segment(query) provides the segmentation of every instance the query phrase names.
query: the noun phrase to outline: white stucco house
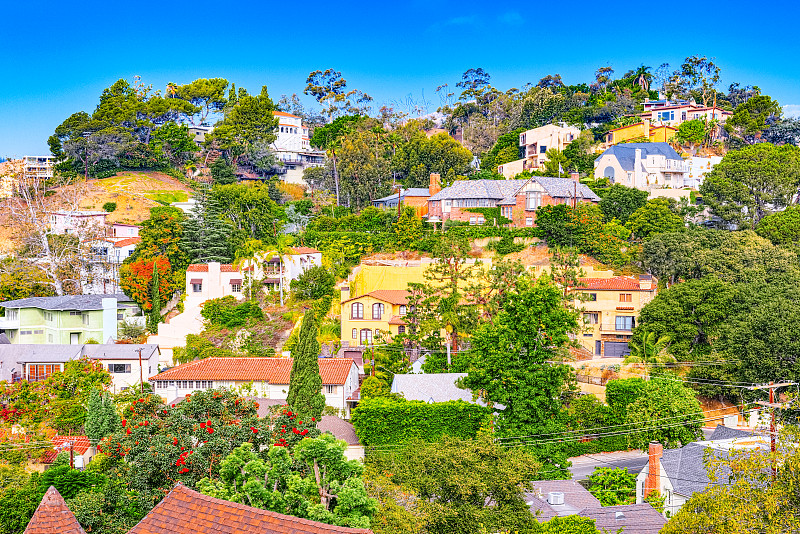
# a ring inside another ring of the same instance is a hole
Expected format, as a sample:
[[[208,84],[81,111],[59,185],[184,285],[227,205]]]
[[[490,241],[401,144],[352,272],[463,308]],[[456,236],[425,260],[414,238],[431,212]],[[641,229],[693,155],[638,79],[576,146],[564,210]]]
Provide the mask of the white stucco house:
[[[198,391],[222,387],[235,389],[248,385],[253,389],[247,394],[266,399],[286,399],[288,392],[293,362],[292,358],[237,357],[227,358],[211,357],[177,366],[150,377],[149,382],[153,385],[154,391],[169,403]],[[347,418],[350,412],[350,404],[347,400],[359,386],[359,375],[358,368],[353,360],[348,358],[319,358],[319,365],[322,382],[322,391],[326,400],[326,405],[337,409]]]
[[[673,148],[667,143],[622,143],[608,148],[594,162],[595,178],[607,178],[613,183],[618,183],[629,187],[645,190],[664,188],[680,189],[684,187],[689,171],[689,166]]]

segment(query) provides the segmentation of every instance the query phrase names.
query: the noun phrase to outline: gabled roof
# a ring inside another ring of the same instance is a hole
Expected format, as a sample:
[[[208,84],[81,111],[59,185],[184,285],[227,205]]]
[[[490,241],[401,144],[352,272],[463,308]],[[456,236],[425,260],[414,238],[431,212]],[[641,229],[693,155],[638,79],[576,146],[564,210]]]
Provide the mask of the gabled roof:
[[[428,199],[432,201],[447,199],[493,199],[500,200],[509,196],[513,196],[529,180],[525,179],[499,180],[479,179],[481,180],[457,180],[450,186],[443,189]]]
[[[71,295],[51,297],[34,297],[0,302],[0,306],[15,308],[36,308],[53,311],[68,310],[77,310],[81,311],[102,310],[102,298],[116,298],[118,302],[133,302],[130,298],[121,293],[116,294]]]
[[[661,461],[666,476],[670,479],[675,493],[688,497],[695,493],[704,491],[710,482],[706,468],[705,456],[707,448],[694,442],[680,448],[664,450]],[[715,450],[709,453],[715,455],[721,454]]]
[[[721,424],[718,424],[711,435],[707,440],[711,441],[742,437],[749,437],[753,435],[752,432],[731,428]]]
[[[305,254],[314,254],[319,253],[321,252],[313,248],[307,247],[292,247],[291,249],[292,253],[296,255]]]
[[[191,362],[174,367],[149,378],[150,381],[156,380],[247,381],[260,381],[272,384],[289,384],[293,362],[293,358],[251,357],[213,357]],[[351,368],[354,364],[353,360],[348,358],[326,358],[318,360],[323,385],[343,385],[347,381]]]
[[[49,487],[23,533],[26,534],[85,534],[84,529],[80,525],[74,515],[67,506],[63,498],[53,486]]]
[[[300,118],[301,117],[295,115],[280,111],[273,111],[273,115],[275,116],[284,117],[296,118]]]
[[[596,529],[601,532],[617,532],[621,530],[626,534],[658,534],[667,522],[665,518],[648,503],[635,504],[590,508],[580,512],[581,516],[594,519]]]
[[[579,290],[614,290],[637,291],[642,290],[639,279],[627,276],[617,276],[609,278],[583,278],[578,280],[578,286],[574,289]],[[656,286],[655,281],[653,281],[650,289],[645,291],[655,290]]]
[[[576,181],[570,178],[540,177],[535,177],[531,179],[536,181],[544,188],[548,195],[554,198],[572,198],[576,195],[578,199],[586,199],[599,202],[601,198],[595,194],[587,185],[580,183],[576,185]]]
[[[248,532],[262,534],[373,534],[370,529],[358,529],[335,526],[281,514],[207,496],[178,483],[167,496],[148,513],[128,534],[239,534]]]
[[[407,300],[411,293],[406,290],[376,290],[344,301],[343,300],[342,304],[366,297],[370,297],[392,304],[404,305],[407,304]]]
[[[402,393],[407,400],[419,400],[430,403],[437,402],[446,402],[452,400],[461,400],[472,403],[472,392],[468,389],[461,389],[456,386],[456,381],[466,376],[466,373],[437,373],[433,374],[395,374],[391,388],[392,393]]]
[[[70,442],[72,442],[73,453],[77,455],[81,455],[87,452],[91,444],[87,436],[56,436],[51,439],[53,446],[53,450],[46,451],[41,458],[41,462],[45,464],[49,464],[53,462],[57,456],[58,452],[70,450]]]
[[[119,248],[127,246],[134,244],[137,244],[141,242],[141,237],[132,237],[123,239],[114,243],[114,248]]]
[[[322,432],[330,432],[337,439],[345,441],[349,445],[361,445],[352,424],[336,416],[322,416],[320,420],[317,424],[317,428]]]
[[[601,505],[598,499],[576,481],[572,480],[545,480],[545,481],[532,481],[533,492],[526,492],[523,496],[532,513],[536,514],[538,521],[546,521],[554,517],[579,513],[588,508],[599,508]],[[550,492],[559,492],[564,494],[564,505],[551,505],[547,501]]]
[[[26,344],[4,345],[0,346],[0,362],[4,362],[5,366],[12,367],[16,363],[62,363],[85,356],[91,359],[100,360],[138,360],[139,356],[138,350],[142,349],[141,360],[147,360],[160,352],[158,344],[108,344],[87,344],[83,345],[61,344]]]
[[[407,189],[402,189],[400,192],[400,198],[411,197],[430,197],[430,193],[428,188],[409,188]],[[373,203],[380,202],[386,202],[399,199],[397,193],[395,193],[372,201]]]
[[[659,142],[657,143],[624,143],[615,145],[605,150],[600,157],[608,155],[616,158],[623,169],[627,171],[633,171],[635,164],[635,150],[641,149],[641,157],[644,161],[648,155],[659,155],[664,156],[669,160],[676,160],[683,161],[679,154],[667,143]]]

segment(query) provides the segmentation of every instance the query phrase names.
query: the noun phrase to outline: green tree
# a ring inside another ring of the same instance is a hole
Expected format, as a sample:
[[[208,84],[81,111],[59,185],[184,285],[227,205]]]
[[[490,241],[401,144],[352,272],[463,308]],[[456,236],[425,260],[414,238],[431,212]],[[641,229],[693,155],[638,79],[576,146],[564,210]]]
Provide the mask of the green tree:
[[[168,122],[154,131],[150,143],[157,155],[167,161],[173,166],[177,168],[190,159],[192,155],[198,148],[193,139],[189,134],[187,125],[179,125],[172,122]]]
[[[685,121],[681,123],[675,136],[677,142],[689,144],[691,150],[694,151],[695,147],[704,143],[709,132],[708,127],[705,121],[696,118],[695,120]]]
[[[729,152],[706,177],[700,188],[704,204],[726,224],[736,225],[741,228],[755,228],[764,216],[772,210],[777,211],[790,205],[800,183],[800,148],[789,145],[777,147],[767,142]]]
[[[209,193],[209,201],[215,204],[219,210],[219,216],[230,230],[230,236],[228,240],[230,250],[236,250],[243,246],[248,239],[260,240],[265,244],[274,244],[282,233],[284,222],[282,209],[270,198],[268,185],[259,184],[230,184],[215,186]]]
[[[646,239],[656,234],[667,232],[672,232],[680,230],[684,225],[683,219],[676,212],[676,205],[673,199],[655,198],[647,201],[644,206],[639,208],[631,214],[625,226],[631,231],[633,235],[641,239]]]
[[[553,518],[548,521],[541,524],[541,530],[542,534],[599,534],[600,532],[595,526],[595,520],[587,517],[583,517],[576,515],[562,517],[558,516]]]
[[[210,79],[197,79],[189,84],[179,85],[173,83],[167,84],[167,98],[181,99],[192,105],[185,107],[183,115],[195,126],[206,125],[211,114],[222,112],[227,101],[225,92],[229,84],[228,80],[221,78],[214,78]]]
[[[411,249],[423,236],[423,222],[417,215],[413,207],[405,206],[402,210],[400,216],[394,226],[396,238],[396,245],[398,249],[403,250]]]
[[[781,109],[778,102],[765,95],[758,95],[750,98],[736,108],[733,114],[725,123],[725,128],[728,132],[749,144],[757,143],[762,134],[768,127],[768,120],[781,117]]]
[[[485,154],[481,160],[481,169],[488,171],[496,171],[499,165],[520,159],[519,140],[519,136],[524,130],[520,128],[499,136],[493,147]]]
[[[196,203],[183,226],[183,233],[181,243],[190,263],[207,263],[212,262],[231,263],[232,257],[230,250],[230,235],[232,230],[230,222],[223,219],[222,210],[217,197],[205,191],[199,191],[196,195]]]
[[[186,217],[180,209],[172,207],[161,206],[150,209],[150,217],[142,223],[140,233],[141,240],[131,255],[124,260],[125,265],[138,260],[152,260],[161,256],[166,257],[173,275],[169,281],[169,293],[184,288],[185,280],[185,271],[189,263],[188,257],[182,246],[183,227]]]
[[[94,443],[99,442],[102,438],[112,434],[118,430],[120,423],[120,419],[113,401],[110,395],[97,389],[93,389],[90,394],[87,406],[87,416],[84,425],[84,429],[87,437]]]
[[[153,334],[158,334],[158,326],[161,320],[161,297],[159,283],[159,274],[156,263],[154,261],[153,268],[153,273],[150,282],[150,296],[151,308],[147,318],[148,330]]]
[[[327,297],[333,296],[335,290],[336,280],[333,274],[327,268],[320,266],[315,266],[306,270],[296,279],[291,281],[290,288],[297,298],[304,300],[315,300]]]
[[[40,503],[42,495],[39,490],[39,474],[35,473],[23,484],[6,488],[0,495],[0,530],[5,534],[22,534],[26,529],[27,525]]]
[[[322,383],[319,368],[319,344],[317,340],[318,330],[314,309],[309,309],[304,315],[297,346],[293,353],[293,363],[287,400],[287,404],[304,418],[319,418],[322,414],[325,404],[325,399],[322,393]]]
[[[622,225],[626,224],[631,215],[637,210],[645,206],[648,198],[648,192],[634,188],[630,188],[620,184],[614,184],[606,189],[599,204],[600,208],[603,213],[604,219],[608,222],[617,219]]]
[[[636,475],[628,472],[626,468],[618,468],[596,467],[593,473],[588,476],[589,484],[588,490],[599,500],[602,506],[611,506],[625,504],[634,504],[636,496]]]
[[[800,251],[800,210],[800,206],[792,205],[783,210],[776,213],[765,216],[758,224],[756,228],[756,233],[762,237],[770,240],[773,244],[785,247],[796,252]]]
[[[457,176],[463,176],[470,173],[473,154],[449,135],[442,133],[429,137],[419,129],[405,142],[396,143],[396,149],[391,161],[391,169],[397,171],[408,187],[428,187],[431,173],[438,173],[447,184]]]
[[[547,159],[544,163],[544,167],[540,175],[547,176],[562,177],[568,174],[572,170],[576,170],[571,162],[562,151],[554,148],[552,148],[547,150],[546,155]]]
[[[236,170],[233,165],[229,164],[224,157],[218,157],[210,166],[211,175],[215,184],[225,185],[228,184],[233,184],[237,182],[237,178],[235,172]]]
[[[463,440],[447,436],[437,443],[416,442],[400,449],[394,454],[381,454],[368,464],[366,477],[368,481],[384,480],[381,475],[389,473],[386,485],[412,492],[413,496],[409,503],[420,514],[424,524],[424,531],[433,534],[455,534],[479,532],[482,524],[490,533],[505,530],[524,532],[535,531],[535,521],[523,497],[523,491],[530,491],[530,481],[535,479],[540,465],[526,450],[512,447],[503,447],[486,436],[473,440]]]
[[[226,113],[224,119],[217,124],[213,132],[208,136],[206,143],[210,146],[216,144],[228,154],[231,164],[235,167],[239,157],[249,152],[252,146],[260,143],[267,144],[273,142],[276,138],[275,130],[278,125],[278,118],[273,115],[275,109],[273,103],[268,94],[266,86],[262,86],[261,93],[254,97],[241,89],[236,101]]]
[[[681,447],[702,437],[703,414],[695,392],[684,386],[681,379],[676,375],[664,373],[646,382],[642,395],[627,407],[626,424],[636,431],[629,434],[628,439],[631,447],[647,450],[650,442],[659,442],[667,448]],[[669,426],[662,424],[669,420]]]
[[[579,172],[581,176],[593,176],[594,170],[594,161],[597,157],[592,150],[594,143],[594,138],[591,131],[584,131],[573,141],[568,144],[564,149],[563,154],[571,163],[574,168]]]
[[[481,324],[473,334],[471,360],[463,384],[474,391],[481,391],[484,400],[498,407],[496,433],[507,443],[525,443],[525,436],[557,432],[563,429],[558,419],[563,407],[575,394],[574,372],[569,366],[554,362],[560,359],[559,353],[569,342],[569,334],[578,330],[577,313],[564,307],[562,292],[544,278],[532,284],[519,283],[516,290],[506,295],[500,312],[492,322]],[[565,468],[566,455],[550,449],[545,445],[536,449],[542,460],[552,462],[558,468]]]

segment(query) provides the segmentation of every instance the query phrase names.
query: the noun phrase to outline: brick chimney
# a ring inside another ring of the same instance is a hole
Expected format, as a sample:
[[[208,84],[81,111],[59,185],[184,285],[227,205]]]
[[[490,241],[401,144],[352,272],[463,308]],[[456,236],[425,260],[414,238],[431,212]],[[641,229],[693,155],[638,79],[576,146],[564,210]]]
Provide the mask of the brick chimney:
[[[579,182],[579,178],[580,178],[579,172],[575,171],[571,171],[570,174],[570,178],[574,181]]]
[[[650,442],[648,453],[649,458],[648,469],[648,475],[645,484],[643,497],[646,498],[652,491],[660,491],[660,462],[663,452],[663,445],[657,442]]]
[[[436,173],[431,173],[430,176],[429,195],[432,196],[442,190],[441,183],[441,178],[440,174]]]

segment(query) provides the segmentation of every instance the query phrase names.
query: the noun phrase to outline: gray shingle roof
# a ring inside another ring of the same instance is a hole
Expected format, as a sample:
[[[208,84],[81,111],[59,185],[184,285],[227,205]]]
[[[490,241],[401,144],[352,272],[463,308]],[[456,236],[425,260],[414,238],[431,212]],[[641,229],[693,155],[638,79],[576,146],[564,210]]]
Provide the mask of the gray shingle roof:
[[[430,200],[459,199],[491,199],[500,200],[515,194],[528,180],[524,179],[516,180],[497,180],[482,179],[478,180],[457,180],[450,186],[443,189],[428,199]]]
[[[752,432],[727,427],[719,423],[709,438],[708,437],[709,441],[719,440],[742,437],[747,437],[752,436]]]
[[[402,393],[407,400],[421,400],[425,402],[444,402],[452,400],[462,400],[473,403],[471,390],[458,388],[454,383],[459,379],[467,375],[463,373],[437,373],[435,374],[398,374],[394,376],[391,392]]]
[[[581,511],[580,516],[594,519],[597,530],[601,532],[618,532],[621,527],[623,534],[657,534],[667,522],[665,518],[648,503],[634,504],[591,508]]]
[[[570,178],[540,177],[532,178],[539,183],[551,197],[558,198],[572,198],[576,194],[578,199],[587,199],[598,202],[600,201],[600,197],[595,194],[587,185],[578,183],[576,189],[575,184],[576,182]]]
[[[575,480],[546,480],[546,481],[532,481],[533,492],[524,493],[524,498],[531,511],[539,521],[546,521],[555,517],[575,514],[584,515],[583,510],[601,507],[599,500]],[[552,505],[547,502],[549,492],[559,492],[564,494],[564,505]]]
[[[711,455],[718,455],[722,453],[695,443],[691,443],[681,448],[664,450],[661,461],[666,475],[670,480],[674,488],[674,492],[689,498],[693,493],[704,491],[710,482],[706,468],[705,456],[707,449]]]
[[[405,198],[406,196],[417,197],[428,197],[430,196],[428,188],[410,188],[401,190],[400,197]],[[373,203],[384,202],[393,201],[391,200],[397,201],[398,196],[397,193],[394,193],[389,195],[372,201]]]
[[[102,298],[117,298],[118,304],[124,302],[133,302],[130,298],[121,293],[117,294],[75,295],[60,296],[52,297],[34,297],[0,302],[0,306],[15,308],[36,308],[55,311],[62,310],[76,310],[85,311],[102,309]]]
[[[335,416],[322,416],[320,420],[317,424],[317,428],[322,432],[330,432],[337,439],[345,441],[349,445],[360,445],[360,442],[355,432],[353,425],[347,421]]]
[[[664,156],[669,160],[677,160],[682,161],[680,155],[667,143],[623,143],[608,148],[600,157],[607,155],[612,155],[616,157],[621,167],[627,171],[634,171],[635,157],[635,149],[641,149],[641,156],[643,160],[649,155],[660,155]]]
[[[143,349],[141,353],[142,360],[148,359],[155,354],[159,352],[159,346],[156,344],[87,344],[83,346],[83,355],[93,359],[112,359],[116,360],[129,359],[133,359],[138,360],[139,356],[138,350]]]

